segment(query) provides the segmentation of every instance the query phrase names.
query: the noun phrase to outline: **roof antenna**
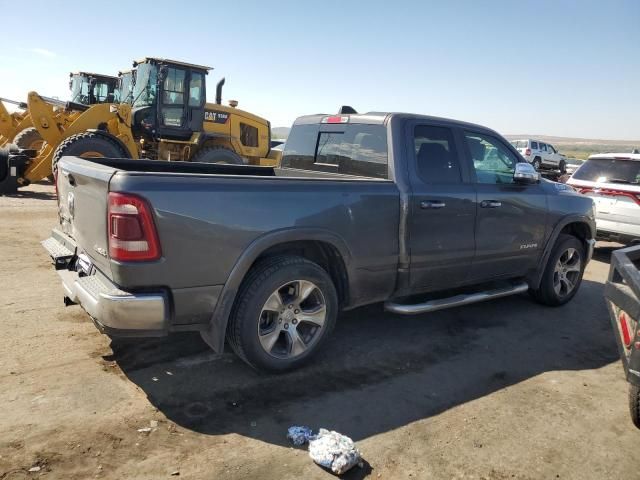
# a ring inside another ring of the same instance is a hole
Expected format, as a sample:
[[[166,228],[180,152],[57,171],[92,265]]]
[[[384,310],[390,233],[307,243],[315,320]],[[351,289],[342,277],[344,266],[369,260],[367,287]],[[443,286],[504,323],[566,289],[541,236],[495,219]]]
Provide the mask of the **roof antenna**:
[[[357,112],[353,107],[346,105],[342,105],[344,106],[341,106],[338,112],[338,114],[357,114]]]

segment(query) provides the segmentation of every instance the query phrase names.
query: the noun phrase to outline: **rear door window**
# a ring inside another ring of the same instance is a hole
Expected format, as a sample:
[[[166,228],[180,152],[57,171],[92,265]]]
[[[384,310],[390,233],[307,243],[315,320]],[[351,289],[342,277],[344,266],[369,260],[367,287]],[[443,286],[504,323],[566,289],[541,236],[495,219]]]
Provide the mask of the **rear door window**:
[[[573,178],[579,180],[595,182],[631,184],[636,184],[640,183],[640,162],[631,160],[599,158],[597,159],[589,159],[573,174]]]
[[[543,143],[539,143],[539,149],[544,152],[546,152],[547,151],[546,146],[547,145]]]
[[[421,179],[427,184],[441,184],[462,183],[462,177],[460,165],[451,129],[444,127],[419,125],[414,128],[414,143],[417,171]]]
[[[349,175],[384,179],[388,178],[387,167],[388,158],[387,153],[386,126],[379,125],[347,124],[338,126],[302,125],[294,126],[286,142],[281,163],[282,167],[343,174]]]

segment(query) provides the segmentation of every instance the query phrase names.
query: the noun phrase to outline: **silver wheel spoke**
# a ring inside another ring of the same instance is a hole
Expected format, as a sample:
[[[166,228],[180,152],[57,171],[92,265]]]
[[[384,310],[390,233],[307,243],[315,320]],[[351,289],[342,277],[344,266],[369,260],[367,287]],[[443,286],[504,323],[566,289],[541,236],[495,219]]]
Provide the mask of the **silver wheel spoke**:
[[[276,326],[272,331],[267,333],[263,335],[259,335],[259,339],[262,346],[266,352],[271,352],[280,335],[281,329]]]
[[[281,312],[284,308],[281,296],[280,295],[278,290],[269,297],[263,308],[263,310],[271,311],[276,312]]]
[[[324,295],[317,285],[310,280],[290,280],[278,288],[266,299],[258,320],[257,332],[260,345],[270,356],[281,359],[292,359],[300,356],[315,345],[324,333],[323,327],[326,321],[327,310]]]
[[[295,328],[294,330],[288,332],[291,342],[291,356],[297,356],[303,353],[307,348],[307,346],[302,339]]]
[[[301,322],[307,322],[312,323],[318,326],[323,326],[326,318],[326,308],[323,304],[311,310],[303,310],[298,316],[298,320]]]
[[[298,303],[301,303],[309,297],[310,295],[317,287],[311,282],[303,280],[299,280],[297,288],[297,299]]]

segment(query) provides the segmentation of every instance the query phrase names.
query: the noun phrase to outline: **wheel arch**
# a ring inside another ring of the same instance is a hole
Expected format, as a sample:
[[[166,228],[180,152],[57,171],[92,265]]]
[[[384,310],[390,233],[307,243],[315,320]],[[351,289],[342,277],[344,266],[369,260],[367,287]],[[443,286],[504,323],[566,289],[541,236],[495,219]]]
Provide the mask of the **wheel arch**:
[[[588,217],[584,215],[571,215],[563,218],[555,225],[548,239],[544,249],[536,271],[529,283],[531,288],[538,288],[547,262],[559,235],[564,234],[572,235],[580,240],[583,244],[587,252],[590,247],[589,242],[595,238],[595,232],[592,226],[592,220]]]
[[[251,243],[236,262],[223,288],[209,323],[201,333],[206,342],[217,352],[223,352],[227,324],[240,287],[248,273],[255,264],[267,257],[286,254],[297,255],[317,263],[328,272],[334,282],[338,295],[340,305],[348,304],[351,254],[345,242],[338,236],[331,232],[322,229],[310,228],[291,228],[269,233],[258,238]]]

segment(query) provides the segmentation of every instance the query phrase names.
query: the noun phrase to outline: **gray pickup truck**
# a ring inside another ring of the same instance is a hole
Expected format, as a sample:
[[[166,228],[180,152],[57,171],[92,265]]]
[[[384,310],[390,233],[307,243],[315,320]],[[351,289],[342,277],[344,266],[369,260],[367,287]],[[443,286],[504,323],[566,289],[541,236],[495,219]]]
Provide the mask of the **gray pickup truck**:
[[[215,351],[222,351],[226,339],[236,353],[254,368],[277,371],[298,367],[323,345],[335,324],[339,311],[382,301],[388,311],[398,314],[416,314],[527,291],[538,301],[548,305],[562,305],[575,295],[593,248],[595,231],[592,200],[574,192],[571,187],[543,180],[499,133],[477,125],[434,117],[395,113],[309,115],[296,120],[286,143],[280,168],[135,160],[63,158],[57,179],[60,225],[44,243],[62,279],[66,304],[81,304],[101,331],[112,336],[159,336],[175,331],[197,330]]]

